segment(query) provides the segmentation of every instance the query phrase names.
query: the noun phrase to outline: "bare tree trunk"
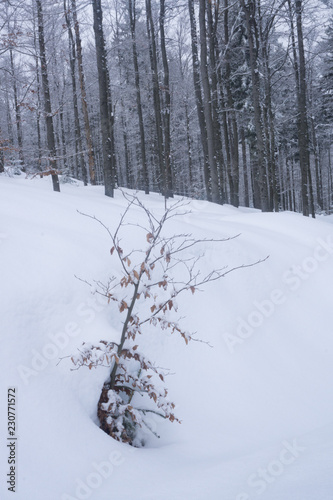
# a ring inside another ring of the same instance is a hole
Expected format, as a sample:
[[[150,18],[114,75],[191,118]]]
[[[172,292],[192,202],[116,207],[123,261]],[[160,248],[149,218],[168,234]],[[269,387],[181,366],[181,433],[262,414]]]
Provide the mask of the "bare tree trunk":
[[[332,175],[330,166],[330,153],[331,152],[327,151],[328,157],[329,162],[327,166],[327,181],[328,187],[326,196],[324,196],[324,210],[329,214],[331,213],[331,209],[332,189]]]
[[[151,0],[146,0],[147,31],[149,43],[149,50],[152,74],[153,93],[154,109],[157,145],[158,169],[158,174],[160,191],[164,194],[166,194],[166,181],[165,160],[165,156],[161,112],[161,106],[159,86],[156,41],[155,31],[151,6]]]
[[[238,133],[238,128],[235,110],[234,109],[234,102],[231,90],[230,79],[231,72],[230,59],[231,58],[229,47],[229,9],[228,0],[224,0],[224,25],[225,45],[226,49],[225,54],[225,81],[227,100],[228,111],[230,126],[229,141],[231,148],[230,150],[231,154],[231,160],[232,168],[230,174],[233,183],[230,186],[230,192],[231,204],[236,207],[239,207],[239,157],[238,144],[239,140]]]
[[[79,83],[80,81],[81,99],[82,107],[85,130],[86,141],[88,150],[88,156],[89,172],[90,182],[93,186],[96,184],[95,171],[95,159],[94,155],[92,137],[89,118],[86,96],[85,80],[83,68],[82,45],[81,41],[79,25],[77,17],[76,0],[71,0],[73,20],[74,24],[76,46],[78,69]]]
[[[190,185],[188,191],[193,197],[193,193],[194,195],[193,183],[194,179],[193,178],[193,170],[192,149],[192,142],[190,132],[190,123],[188,105],[188,98],[186,95],[184,107],[185,109],[186,131],[187,146],[188,156],[188,161],[189,181]]]
[[[87,185],[87,172],[83,150],[81,134],[81,130],[79,117],[78,104],[76,80],[75,68],[76,50],[74,38],[66,0],[64,0],[64,11],[68,34],[69,50],[69,57],[71,77],[73,98],[74,123],[75,135],[75,160],[76,170],[80,172],[85,186]]]
[[[197,33],[194,9],[194,0],[188,0],[189,13],[191,29],[192,62],[193,68],[193,77],[197,111],[200,130],[200,135],[204,158],[204,179],[207,199],[211,201],[210,171],[208,157],[208,148],[207,133],[205,121],[205,117],[203,107],[203,103],[200,80]]]
[[[164,152],[165,174],[165,196],[167,197],[173,197],[173,195],[171,161],[171,134],[170,127],[171,105],[170,80],[169,75],[169,66],[167,56],[165,38],[165,0],[160,0],[160,27],[161,49],[164,75],[163,88],[165,97],[164,100],[163,118],[164,126]]]
[[[123,109],[122,112],[121,121],[123,136],[124,147],[125,161],[125,165],[126,181],[127,187],[132,188],[134,187],[134,183],[132,182],[133,176],[133,168],[131,162],[128,143],[128,139],[127,124],[124,111],[124,106],[122,98],[121,100],[121,105]]]
[[[37,137],[38,159],[38,170],[41,171],[42,169],[42,151],[41,128],[40,122],[41,112],[41,105],[40,84],[39,61],[38,55],[36,31],[35,20],[35,16],[33,17],[34,37],[33,36],[34,43],[34,47],[36,55],[35,58],[36,83],[37,91],[37,96],[36,119]]]
[[[259,40],[258,29],[255,16],[256,6],[255,0],[250,0],[247,4],[244,0],[240,0],[241,7],[245,15],[246,26],[248,35],[248,43],[251,74],[252,86],[252,95],[254,119],[254,124],[256,135],[256,139],[257,167],[253,181],[259,184],[261,208],[264,213],[270,210],[269,201],[266,168],[265,148],[262,125],[262,115],[260,99],[260,74],[258,64],[258,58]]]
[[[8,141],[10,146],[13,146],[14,142],[13,126],[12,121],[10,106],[8,90],[10,87],[8,80],[7,72],[4,72],[5,82],[5,90],[6,108],[6,112],[8,137]]]
[[[61,98],[59,94],[59,117],[61,136],[62,154],[63,158],[64,172],[66,175],[70,175],[69,174],[68,158],[67,153],[66,136],[64,122],[64,103],[65,81],[65,77],[63,77],[63,92]]]
[[[310,165],[309,150],[309,137],[307,115],[307,94],[306,75],[305,60],[304,47],[302,23],[302,4],[301,0],[295,0],[297,36],[298,43],[299,73],[299,84],[298,107],[298,121],[299,143],[299,148],[300,162],[302,181],[302,193],[303,215],[309,216],[309,204],[308,185]]]
[[[141,97],[140,75],[139,71],[138,56],[136,40],[136,14],[135,10],[136,0],[128,0],[128,9],[129,13],[132,42],[133,63],[134,67],[135,77],[136,99],[139,124],[140,140],[141,157],[142,169],[142,177],[145,193],[145,194],[149,194],[149,182],[147,161],[146,154],[145,134],[143,117]]]
[[[206,125],[208,149],[208,157],[210,169],[212,201],[216,203],[221,203],[221,195],[219,187],[219,183],[216,160],[216,150],[214,136],[214,131],[211,104],[211,92],[209,80],[208,69],[207,41],[206,18],[206,0],[199,0],[199,14],[200,36],[200,51],[201,55],[200,62],[200,67],[203,91],[204,96],[203,101],[203,107]]]
[[[225,94],[225,90],[222,79],[222,75],[220,72],[219,82],[220,90],[220,97],[222,112],[222,126],[224,142],[225,152],[226,181],[229,187],[229,190],[226,189],[224,196],[224,202],[228,203],[231,202],[232,193],[234,192],[234,188],[232,170],[231,150],[230,139],[230,128],[229,126],[227,109]]]
[[[279,197],[278,180],[276,158],[276,150],[275,131],[274,116],[272,108],[272,92],[271,71],[267,43],[268,45],[268,40],[264,40],[262,51],[265,90],[264,109],[264,113],[265,117],[264,121],[265,125],[265,132],[267,144],[266,148],[268,161],[269,184],[270,192],[270,199],[271,209],[278,213],[279,209]]]
[[[13,54],[12,46],[10,46],[9,51],[12,82],[14,99],[15,112],[15,116],[17,135],[17,140],[19,155],[20,163],[23,171],[25,171],[24,163],[23,144],[22,124],[21,117],[21,113],[20,104],[18,100],[18,96],[16,79]]]
[[[220,52],[219,49],[217,35],[217,30],[219,10],[216,2],[214,6],[210,1],[207,5],[207,31],[209,43],[209,63],[210,69],[209,73],[210,77],[211,93],[211,106],[215,148],[217,171],[218,175],[221,203],[225,203],[225,192],[223,187],[225,179],[225,161],[223,152],[221,122],[220,119],[221,109],[218,88],[218,84],[220,76],[219,71]]]
[[[42,83],[44,98],[44,109],[47,133],[47,142],[49,153],[49,160],[52,179],[53,187],[54,191],[60,192],[59,178],[56,172],[57,168],[56,155],[55,136],[52,116],[52,112],[47,68],[46,55],[44,32],[44,27],[42,7],[41,0],[36,0],[38,25],[39,45],[40,53],[41,69]]]
[[[311,116],[310,120],[311,124],[313,150],[315,165],[316,192],[317,194],[317,203],[320,210],[323,210],[323,200],[322,185],[322,181],[320,173],[320,157],[316,131],[315,124],[313,117]]]
[[[186,87],[184,98],[185,130],[186,128],[186,139],[188,163],[188,178],[184,177],[183,190],[186,196],[194,196],[195,190],[193,183],[194,182],[193,171],[192,143],[192,139],[190,131],[190,125],[189,102],[189,97],[188,88]],[[185,79],[184,66],[182,44],[180,38],[178,40],[178,46],[179,68],[181,76],[182,85],[185,89]]]
[[[95,38],[99,88],[100,115],[101,125],[102,144],[103,156],[103,170],[104,174],[105,196],[114,197],[114,191],[116,170],[114,145],[113,126],[113,119],[110,113],[112,108],[110,88],[109,87],[109,80],[107,60],[107,55],[105,45],[105,41],[102,24],[102,13],[101,0],[93,0],[94,30]]]
[[[0,173],[3,173],[4,171],[4,155],[3,150],[1,144],[0,147]],[[0,130],[0,135],[1,133],[1,128]]]
[[[309,216],[310,209],[309,190],[309,175],[310,169],[309,146],[309,137],[307,115],[307,96],[306,75],[302,19],[302,4],[301,0],[295,0],[296,24],[298,53],[297,55],[293,18],[293,14],[290,0],[288,0],[290,18],[291,34],[294,62],[294,68],[296,84],[296,92],[298,112],[297,120],[298,136],[298,141],[301,176],[302,211],[304,216]]]
[[[246,144],[244,127],[241,127],[240,132],[241,141],[242,149],[242,156],[243,172],[244,194],[244,203],[246,207],[249,207],[249,193],[248,172],[247,165]]]

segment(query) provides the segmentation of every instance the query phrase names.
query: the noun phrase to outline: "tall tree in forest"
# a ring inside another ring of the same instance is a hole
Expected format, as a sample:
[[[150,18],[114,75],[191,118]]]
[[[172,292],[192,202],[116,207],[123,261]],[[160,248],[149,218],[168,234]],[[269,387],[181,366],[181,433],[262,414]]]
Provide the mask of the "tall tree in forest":
[[[225,52],[224,53],[224,83],[226,91],[226,103],[228,119],[224,125],[227,142],[226,144],[227,154],[230,150],[230,158],[228,168],[228,173],[230,193],[230,200],[231,204],[237,207],[239,206],[239,143],[239,137],[237,120],[236,116],[234,100],[231,88],[231,64],[232,52],[230,49],[231,46],[229,20],[230,18],[229,14],[230,8],[228,0],[224,0],[224,8],[223,19]]]
[[[91,184],[94,185],[96,184],[95,173],[95,161],[92,138],[87,102],[87,98],[85,80],[83,65],[82,44],[81,40],[79,23],[77,17],[76,0],[71,0],[71,7],[74,25],[76,47],[78,70],[79,79],[81,94],[81,99],[85,131],[86,140],[88,152],[89,175]]]
[[[69,51],[69,58],[72,87],[73,100],[75,143],[75,154],[76,176],[81,175],[85,185],[87,185],[87,174],[85,161],[82,144],[80,120],[79,117],[78,101],[76,79],[75,65],[76,57],[76,46],[73,35],[70,15],[68,6],[66,0],[64,0],[64,12],[68,35]]]
[[[218,75],[220,64],[220,55],[217,40],[217,32],[219,16],[218,14],[219,8],[218,2],[214,4],[209,2],[207,5],[207,26],[209,62],[208,61],[211,102],[211,109],[214,140],[214,147],[216,159],[216,165],[218,173],[219,192],[220,196],[220,203],[225,202],[225,164],[222,143],[221,125],[220,123],[221,107],[220,105],[221,97],[218,92]],[[235,193],[233,189],[231,193]]]
[[[165,197],[173,197],[171,161],[171,137],[170,124],[171,102],[171,95],[169,71],[169,66],[166,49],[165,32],[165,0],[160,0],[160,38],[163,67],[164,77],[163,83],[164,99],[164,103],[162,115],[164,124],[164,157],[165,179]]]
[[[9,49],[10,63],[11,73],[13,94],[14,98],[15,116],[15,120],[17,133],[17,139],[19,154],[19,159],[24,171],[25,169],[24,165],[23,142],[22,124],[21,115],[21,103],[19,102],[17,85],[14,62],[13,49],[11,45]]]
[[[200,37],[200,67],[203,92],[203,107],[207,132],[208,157],[211,179],[211,185],[212,201],[216,203],[221,203],[221,194],[218,175],[216,159],[216,142],[214,138],[214,128],[212,115],[211,96],[211,91],[209,79],[208,64],[207,32],[206,25],[206,0],[199,0],[199,15]]]
[[[257,4],[257,0],[240,0],[241,7],[244,14],[248,40],[249,60],[252,85],[252,93],[253,115],[256,140],[255,144],[257,159],[257,164],[253,176],[254,186],[258,185],[259,189],[260,201],[254,196],[254,203],[256,208],[260,208],[265,212],[270,210],[268,191],[268,183],[266,167],[265,146],[263,133],[262,114],[260,93],[259,51],[260,46],[259,33],[256,16]]]
[[[103,15],[102,11],[101,0],[92,0],[94,24],[93,22],[95,38],[97,65],[98,72],[99,90],[100,114],[102,141],[104,182],[105,188],[105,195],[113,198],[115,185],[116,171],[116,162],[114,138],[114,120],[112,108],[111,92],[108,68],[104,34],[103,29]]]
[[[39,46],[41,66],[41,75],[44,100],[44,109],[46,126],[47,136],[47,143],[49,154],[49,158],[50,170],[52,178],[53,188],[54,191],[60,192],[60,186],[57,171],[55,136],[52,113],[47,65],[45,40],[44,31],[44,24],[41,0],[36,0],[37,13]]]
[[[156,140],[158,164],[158,174],[160,191],[164,194],[166,194],[166,181],[165,158],[161,110],[161,101],[159,80],[158,73],[158,64],[157,55],[156,38],[154,22],[151,3],[151,0],[146,0],[145,3],[146,7],[147,27],[147,31],[149,43],[149,50],[151,69],[152,74],[153,96],[154,114],[155,118]]]
[[[132,44],[133,63],[135,79],[136,99],[138,118],[139,123],[140,141],[142,172],[142,178],[145,191],[145,194],[149,194],[149,182],[147,160],[146,154],[145,133],[143,115],[142,107],[141,90],[137,45],[136,38],[136,0],[128,0],[128,7]]]
[[[194,4],[194,0],[188,0],[188,5],[190,22],[191,38],[192,59],[193,75],[193,79],[197,112],[200,131],[200,135],[204,157],[204,177],[206,193],[206,196],[209,201],[212,201],[210,177],[210,169],[208,157],[208,147],[207,134],[203,104],[203,100],[201,86],[200,70],[198,50],[198,40],[196,22]]]
[[[310,201],[312,197],[312,188],[310,164],[309,139],[309,134],[307,110],[307,94],[306,71],[305,54],[303,34],[302,11],[302,0],[295,0],[296,25],[297,29],[298,65],[298,74],[295,66],[295,75],[298,80],[298,84],[296,85],[298,110],[298,139],[301,174],[301,188],[303,209],[303,215],[308,216],[310,211]],[[314,208],[312,205],[311,208],[312,216],[315,217]],[[309,196],[310,189],[310,198]]]
[[[34,13],[33,18],[33,43],[35,64],[36,86],[35,92],[36,96],[36,124],[37,137],[38,161],[38,171],[42,171],[42,150],[41,127],[41,94],[40,75],[40,71],[39,67],[40,63],[38,55],[37,40],[36,17]]]

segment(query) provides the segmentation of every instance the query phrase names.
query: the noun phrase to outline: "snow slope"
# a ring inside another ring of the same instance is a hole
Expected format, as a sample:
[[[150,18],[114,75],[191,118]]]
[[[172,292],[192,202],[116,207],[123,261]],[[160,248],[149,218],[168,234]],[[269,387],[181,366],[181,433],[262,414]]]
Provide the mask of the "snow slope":
[[[95,410],[100,389],[107,374],[106,369],[70,371],[71,363],[67,358],[59,363],[59,358],[73,354],[83,341],[117,338],[117,321],[109,307],[76,278],[105,281],[112,273],[109,237],[99,224],[79,214],[77,210],[98,217],[109,227],[115,227],[126,203],[119,191],[113,200],[105,197],[102,188],[63,185],[61,194],[52,192],[50,179],[25,179],[0,176],[0,197],[1,360],[0,427],[0,498],[22,500],[111,500],[333,500],[333,409],[332,388],[333,366],[333,309],[331,289],[333,281],[333,227],[329,218],[309,219],[293,213],[263,214],[257,211],[194,201],[190,205],[191,212],[174,219],[170,232],[190,232],[198,238],[223,238],[241,233],[239,237],[217,245],[207,244],[200,264],[203,273],[224,265],[237,266],[270,256],[264,263],[228,274],[222,281],[211,283],[194,295],[190,294],[179,299],[180,312],[188,329],[210,344],[191,342],[187,347],[182,340],[153,331],[142,338],[142,344],[159,366],[168,367],[172,374],[165,380],[182,424],[156,420],[152,422],[161,438],[150,437],[145,448],[135,449],[114,441],[96,426]],[[16,494],[8,491],[7,388],[17,387]],[[164,201],[159,195],[139,195],[142,200],[157,216],[163,213]],[[136,233],[128,231],[129,245],[136,245]]]

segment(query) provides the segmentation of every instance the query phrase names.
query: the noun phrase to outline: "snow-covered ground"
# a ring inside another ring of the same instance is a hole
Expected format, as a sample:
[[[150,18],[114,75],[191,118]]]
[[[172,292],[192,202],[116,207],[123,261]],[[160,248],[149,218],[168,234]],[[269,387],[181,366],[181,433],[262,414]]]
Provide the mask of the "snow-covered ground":
[[[178,302],[186,327],[212,346],[197,342],[186,344],[178,337],[159,334],[155,328],[142,339],[142,345],[159,366],[168,367],[171,373],[166,380],[170,397],[176,404],[175,414],[182,420],[181,424],[156,419],[152,422],[161,438],[149,437],[146,447],[138,449],[116,442],[97,427],[95,413],[101,387],[107,375],[106,369],[72,371],[70,359],[58,360],[75,352],[82,342],[114,338],[119,320],[110,313],[111,309],[77,278],[106,281],[112,273],[109,236],[98,223],[79,214],[77,210],[97,217],[114,228],[127,203],[120,192],[111,200],[103,195],[103,188],[63,185],[61,194],[52,192],[50,179],[28,179],[0,176],[0,267],[1,289],[0,312],[1,331],[0,454],[0,498],[22,500],[257,500],[333,500],[333,331],[332,285],[333,281],[333,227],[330,218],[309,219],[293,213],[265,214],[253,210],[193,201],[190,205],[191,213],[174,218],[174,232],[192,233],[196,238],[221,238],[241,233],[239,237],[224,243],[206,245],[204,258],[199,262],[203,273],[224,265],[235,266],[270,257],[261,264],[234,272],[194,294],[183,295]],[[7,390],[16,387],[17,440],[15,444],[16,460],[16,494],[8,490],[10,442],[7,438]],[[141,200],[157,215],[163,214],[164,203],[160,195],[140,196]],[[135,231],[128,233],[128,246],[137,246]]]

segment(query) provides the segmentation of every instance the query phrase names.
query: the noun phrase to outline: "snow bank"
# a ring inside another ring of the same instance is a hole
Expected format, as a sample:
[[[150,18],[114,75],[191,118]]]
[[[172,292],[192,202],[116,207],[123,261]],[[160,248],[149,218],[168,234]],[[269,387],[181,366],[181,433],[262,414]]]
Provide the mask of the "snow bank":
[[[1,299],[0,305],[2,352],[1,369],[0,432],[2,436],[0,455],[1,499],[13,498],[6,482],[9,471],[7,439],[7,388],[17,387],[17,478],[15,498],[19,500],[67,500],[80,499],[103,500],[247,500],[259,498],[270,500],[332,500],[333,407],[332,394],[333,356],[331,284],[333,280],[333,229],[330,218],[308,219],[294,213],[264,214],[257,211],[194,201],[187,208],[192,211],[174,220],[170,232],[192,233],[199,238],[223,238],[241,234],[228,242],[202,247],[201,273],[224,266],[239,266],[270,257],[256,266],[238,270],[192,294],[178,298],[179,310],[188,329],[210,345],[193,341],[187,347],[182,340],[152,331],[142,338],[142,345],[158,365],[171,368],[166,383],[182,424],[152,420],[161,439],[151,436],[145,449],[134,449],[114,441],[97,427],[95,413],[99,392],[107,373],[106,369],[70,371],[71,363],[66,357],[59,365],[59,358],[73,354],[82,343],[117,338],[118,324],[109,307],[74,276],[87,280],[106,280],[112,273],[109,238],[100,225],[78,213],[83,212],[100,218],[107,226],[114,227],[127,204],[119,191],[113,199],[105,198],[102,187],[62,186],[62,194],[52,192],[50,179],[26,179],[0,176],[0,257]],[[163,214],[164,200],[156,194],[140,195],[141,200],[157,215]],[[136,245],[135,232],[128,232],[129,244]]]

